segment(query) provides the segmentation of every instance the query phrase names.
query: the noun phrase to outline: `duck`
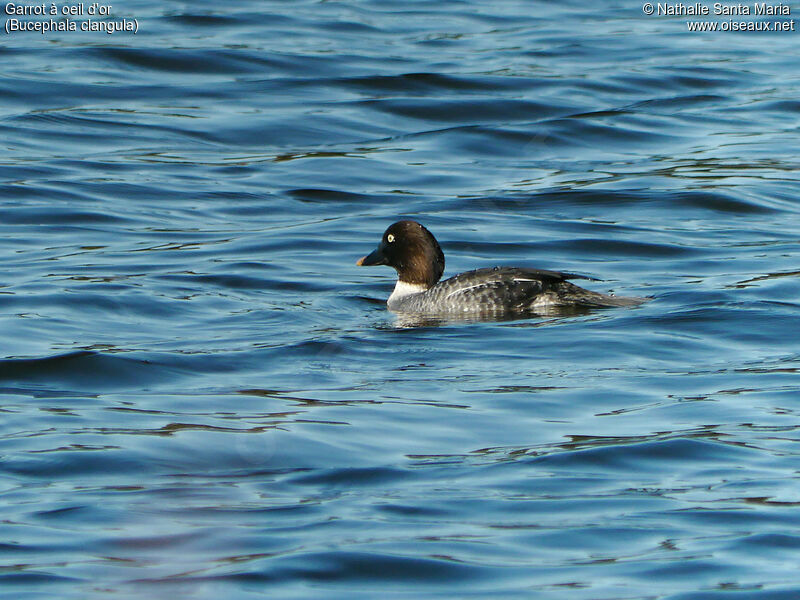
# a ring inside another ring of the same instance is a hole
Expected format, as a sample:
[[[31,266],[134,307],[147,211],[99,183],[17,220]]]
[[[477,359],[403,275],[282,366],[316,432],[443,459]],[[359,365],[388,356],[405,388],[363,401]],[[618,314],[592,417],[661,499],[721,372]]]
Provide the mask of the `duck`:
[[[440,245],[430,231],[418,222],[411,220],[402,220],[394,223],[386,229],[376,249],[356,262],[357,266],[390,266],[396,270],[398,279],[386,305],[391,312],[411,315],[483,315],[500,316],[545,313],[561,307],[603,308],[637,306],[648,298],[615,296],[592,291],[581,287],[568,280],[597,280],[591,277],[574,273],[520,267],[500,266],[470,270],[440,281],[445,269],[445,257]]]

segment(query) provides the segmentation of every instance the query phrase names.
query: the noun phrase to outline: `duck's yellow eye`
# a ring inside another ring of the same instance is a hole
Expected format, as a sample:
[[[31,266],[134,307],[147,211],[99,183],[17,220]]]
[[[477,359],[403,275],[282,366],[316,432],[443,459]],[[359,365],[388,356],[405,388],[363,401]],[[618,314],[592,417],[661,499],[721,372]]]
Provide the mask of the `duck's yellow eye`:
[[[390,243],[394,242],[395,241],[395,237],[393,234],[389,234],[387,237],[387,241]]]

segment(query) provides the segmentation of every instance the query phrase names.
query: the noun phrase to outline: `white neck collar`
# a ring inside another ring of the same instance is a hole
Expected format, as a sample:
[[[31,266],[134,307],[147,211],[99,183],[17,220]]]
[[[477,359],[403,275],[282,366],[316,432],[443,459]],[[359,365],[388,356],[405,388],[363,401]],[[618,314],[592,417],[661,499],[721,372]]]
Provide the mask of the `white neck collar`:
[[[408,283],[400,280],[398,280],[392,293],[388,300],[389,303],[393,303],[400,299],[410,295],[417,294],[426,291],[428,288],[423,284]]]

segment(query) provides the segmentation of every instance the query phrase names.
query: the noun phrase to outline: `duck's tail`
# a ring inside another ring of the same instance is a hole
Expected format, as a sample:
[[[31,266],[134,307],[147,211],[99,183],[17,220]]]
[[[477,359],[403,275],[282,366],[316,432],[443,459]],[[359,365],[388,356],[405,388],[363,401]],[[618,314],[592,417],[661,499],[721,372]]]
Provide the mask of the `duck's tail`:
[[[571,283],[565,281],[560,284],[558,292],[558,297],[566,304],[580,305],[587,307],[630,307],[642,304],[652,299],[652,297],[633,297],[617,296],[595,292],[580,287]]]

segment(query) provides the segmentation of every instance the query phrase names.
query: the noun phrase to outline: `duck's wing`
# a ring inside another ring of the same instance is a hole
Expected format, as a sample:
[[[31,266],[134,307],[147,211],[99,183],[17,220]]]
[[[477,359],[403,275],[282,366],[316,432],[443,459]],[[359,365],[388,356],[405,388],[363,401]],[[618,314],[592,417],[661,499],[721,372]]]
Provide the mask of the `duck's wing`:
[[[552,284],[570,279],[582,279],[593,280],[594,278],[574,273],[516,267],[496,267],[492,268],[483,268],[462,273],[442,282],[437,285],[450,287],[454,290],[473,288],[477,288],[483,285],[493,286],[497,284],[514,285],[534,284],[542,289]]]
[[[583,278],[579,275],[543,270],[508,267],[497,267],[464,272],[436,285],[436,290],[442,301],[455,306],[466,304],[473,306],[502,307],[507,310],[520,310],[530,306],[536,297],[550,290],[553,285],[571,278]]]
[[[598,280],[597,278],[575,273],[519,267],[497,267],[494,269],[485,269],[488,270],[497,270],[501,272],[506,273],[515,278],[538,278],[544,281],[552,282],[563,281],[571,279]]]

